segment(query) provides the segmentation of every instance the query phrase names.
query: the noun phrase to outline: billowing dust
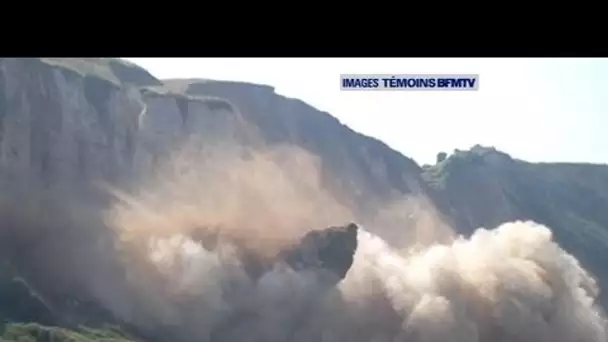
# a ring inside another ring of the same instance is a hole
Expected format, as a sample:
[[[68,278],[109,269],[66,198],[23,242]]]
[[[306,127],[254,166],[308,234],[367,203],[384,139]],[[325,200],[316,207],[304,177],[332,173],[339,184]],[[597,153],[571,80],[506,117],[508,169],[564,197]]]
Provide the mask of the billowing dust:
[[[598,290],[594,281],[577,262],[554,242],[549,228],[530,222],[510,222],[491,230],[480,228],[469,239],[457,238],[436,220],[427,202],[404,199],[385,204],[384,210],[367,222],[385,223],[384,227],[362,226],[354,264],[346,277],[336,288],[324,288],[311,277],[283,269],[272,269],[256,282],[248,278],[237,252],[245,248],[253,255],[269,257],[310,230],[355,220],[364,220],[340,204],[320,186],[318,161],[299,149],[287,148],[235,157],[225,154],[207,155],[197,164],[192,157],[173,159],[143,191],[114,208],[112,225],[121,232],[123,246],[139,244],[145,260],[158,268],[168,281],[168,298],[186,296],[191,300],[177,305],[169,299],[178,325],[196,340],[230,341],[519,341],[606,341],[604,319],[594,305]],[[425,243],[414,248],[394,249],[373,231],[389,231],[398,239],[397,231]],[[212,246],[197,243],[194,236]],[[408,225],[417,227],[408,233]]]

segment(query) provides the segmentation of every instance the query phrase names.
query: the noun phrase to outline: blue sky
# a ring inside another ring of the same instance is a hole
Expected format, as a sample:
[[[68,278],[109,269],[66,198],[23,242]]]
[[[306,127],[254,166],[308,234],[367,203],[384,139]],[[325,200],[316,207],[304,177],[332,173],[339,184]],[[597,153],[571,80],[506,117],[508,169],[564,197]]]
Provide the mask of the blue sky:
[[[354,130],[379,139],[421,164],[432,163],[438,151],[452,152],[455,148],[467,149],[476,144],[493,146],[517,158],[533,161],[551,161],[608,163],[608,135],[604,134],[608,124],[608,59],[355,59],[313,59],[291,58],[286,59],[154,58],[125,58],[145,68],[158,78],[204,78],[252,82],[274,86],[278,94],[300,99],[321,110],[326,111]],[[480,89],[476,92],[340,92],[339,75],[358,73],[411,74],[415,73],[480,74]]]

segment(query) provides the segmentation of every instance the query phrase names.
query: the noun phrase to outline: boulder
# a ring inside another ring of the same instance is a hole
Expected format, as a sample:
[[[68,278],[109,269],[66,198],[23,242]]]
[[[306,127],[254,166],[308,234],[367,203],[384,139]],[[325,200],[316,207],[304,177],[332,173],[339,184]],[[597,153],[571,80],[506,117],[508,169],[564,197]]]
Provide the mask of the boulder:
[[[315,230],[308,233],[301,239],[299,243],[279,253],[279,260],[283,261],[295,271],[326,271],[330,272],[341,280],[345,277],[353,262],[355,253],[357,246],[357,236],[358,228],[356,224],[351,223],[343,226],[334,226],[321,230]]]

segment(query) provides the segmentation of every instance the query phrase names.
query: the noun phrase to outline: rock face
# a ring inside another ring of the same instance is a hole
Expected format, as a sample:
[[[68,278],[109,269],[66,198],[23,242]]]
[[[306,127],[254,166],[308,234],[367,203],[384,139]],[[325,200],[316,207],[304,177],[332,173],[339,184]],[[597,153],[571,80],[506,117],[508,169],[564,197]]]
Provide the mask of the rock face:
[[[205,141],[239,139],[246,139],[247,134],[239,124],[240,118],[236,108],[226,100],[191,96],[146,89],[161,83],[142,69],[114,60],[46,59],[1,59],[0,64],[0,177],[4,186],[72,188],[80,186],[92,180],[119,181],[149,169],[166,153],[193,134]]]
[[[420,175],[421,169],[415,162],[393,150],[380,141],[356,133],[328,114],[317,110],[301,101],[277,95],[271,87],[242,83],[196,80],[158,80],[144,70],[121,61],[109,59],[20,59],[0,58],[0,179],[5,187],[48,187],[62,189],[78,188],[93,181],[126,182],[152,170],[167,153],[187,140],[196,140],[205,146],[234,144],[247,146],[289,144],[304,148],[320,158],[323,186],[344,203],[362,210],[375,198],[423,192],[426,186]]]

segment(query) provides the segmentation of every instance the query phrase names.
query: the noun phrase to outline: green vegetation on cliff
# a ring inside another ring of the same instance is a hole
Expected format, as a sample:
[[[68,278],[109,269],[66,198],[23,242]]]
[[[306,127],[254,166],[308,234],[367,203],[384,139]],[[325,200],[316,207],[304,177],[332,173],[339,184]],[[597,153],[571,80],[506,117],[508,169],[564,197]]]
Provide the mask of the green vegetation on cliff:
[[[437,204],[447,216],[451,218],[456,229],[464,234],[468,234],[478,227],[492,228],[504,222],[516,220],[532,220],[550,227],[560,245],[579,259],[585,268],[589,269],[598,279],[601,285],[608,284],[608,272],[605,267],[608,263],[608,193],[608,166],[585,164],[553,163],[531,163],[515,159],[493,148],[476,146],[468,151],[457,151],[441,162],[424,170],[423,177],[434,190]],[[604,291],[601,296],[602,304],[608,307],[608,296]]]
[[[77,330],[72,330],[61,328],[44,326],[34,323],[23,324],[21,323],[10,323],[4,325],[0,337],[0,342],[56,342],[132,342],[136,340],[130,338],[118,329],[113,327],[105,329],[92,329],[84,327]]]

